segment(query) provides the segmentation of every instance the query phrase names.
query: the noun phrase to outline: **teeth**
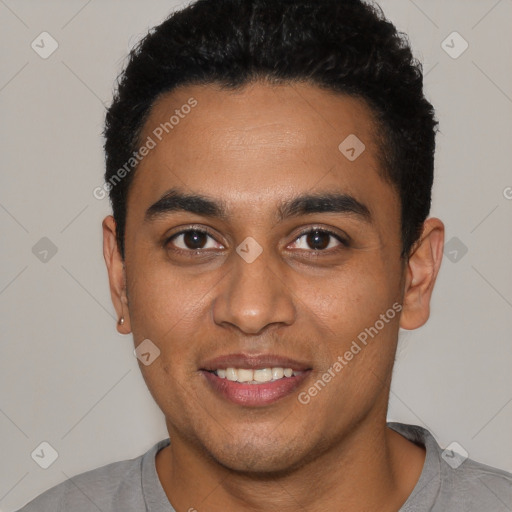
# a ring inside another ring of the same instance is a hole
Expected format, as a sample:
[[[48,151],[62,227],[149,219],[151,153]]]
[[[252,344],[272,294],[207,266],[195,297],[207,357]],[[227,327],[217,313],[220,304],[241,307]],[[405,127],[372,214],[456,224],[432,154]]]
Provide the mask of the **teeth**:
[[[284,374],[284,369],[282,368],[272,368],[272,378],[275,380],[283,378]]]
[[[238,369],[240,370],[236,370],[238,375],[237,381],[240,382],[249,382],[253,380],[253,374],[254,374],[253,370],[247,369]]]
[[[226,371],[226,378],[231,381],[237,381],[238,379],[238,372],[233,368],[227,368]]]
[[[235,368],[219,369],[214,372],[219,378],[226,378],[232,382],[251,383],[255,384],[273,381],[281,379],[285,377],[289,378],[294,375],[298,375],[302,372],[296,372],[289,368],[275,367],[273,368],[268,368],[252,370],[253,369],[237,369]]]
[[[267,382],[271,381],[273,377],[272,370],[271,368],[265,368],[267,369],[262,369],[254,370],[253,373],[253,380],[257,382]]]

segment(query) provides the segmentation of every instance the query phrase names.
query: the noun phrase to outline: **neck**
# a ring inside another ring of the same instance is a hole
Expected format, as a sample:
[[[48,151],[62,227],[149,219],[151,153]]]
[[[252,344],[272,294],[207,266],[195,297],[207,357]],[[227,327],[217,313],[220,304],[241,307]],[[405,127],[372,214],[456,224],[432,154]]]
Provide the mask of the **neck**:
[[[156,460],[157,473],[169,500],[177,510],[207,509],[211,512],[241,509],[250,512],[262,512],[275,508],[277,504],[282,512],[290,512],[302,509],[314,512],[335,512],[342,508],[353,512],[362,511],[396,512],[409,496],[420,476],[425,458],[425,450],[387,427],[384,415],[380,420],[369,417],[340,439],[324,447],[318,447],[314,458],[307,461],[298,469],[277,474],[250,474],[233,471],[221,465],[173,432],[170,445],[158,453]]]

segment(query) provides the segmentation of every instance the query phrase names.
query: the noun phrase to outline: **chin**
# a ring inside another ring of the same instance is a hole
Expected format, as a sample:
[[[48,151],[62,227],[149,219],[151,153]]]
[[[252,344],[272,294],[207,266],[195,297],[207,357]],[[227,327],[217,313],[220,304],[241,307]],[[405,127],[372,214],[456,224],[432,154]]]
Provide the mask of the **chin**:
[[[212,450],[209,452],[215,461],[227,469],[238,473],[265,476],[274,476],[278,474],[285,474],[302,465],[304,460],[302,453],[288,443],[281,445],[275,443],[272,447],[268,445],[262,445],[257,443],[251,444],[246,441],[241,440],[236,446],[224,446],[222,450]]]

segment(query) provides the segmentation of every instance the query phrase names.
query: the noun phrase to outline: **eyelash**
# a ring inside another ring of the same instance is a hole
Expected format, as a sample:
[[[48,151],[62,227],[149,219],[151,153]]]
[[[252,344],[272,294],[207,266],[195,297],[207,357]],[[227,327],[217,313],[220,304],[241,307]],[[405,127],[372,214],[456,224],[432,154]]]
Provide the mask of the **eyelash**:
[[[313,233],[318,233],[331,236],[340,242],[340,246],[329,249],[312,249],[308,250],[304,249],[298,249],[299,251],[312,253],[313,255],[330,254],[349,247],[349,242],[338,234],[326,228],[313,227],[305,229],[295,236],[292,243],[296,243],[301,238],[305,235]],[[166,239],[163,247],[168,248],[169,244],[175,239],[180,236],[191,232],[195,232],[208,235],[215,240],[215,238],[212,233],[202,228],[189,228],[176,233],[175,233]],[[208,249],[190,249],[172,248],[171,250],[176,253],[188,256],[201,255],[204,251],[208,251]]]

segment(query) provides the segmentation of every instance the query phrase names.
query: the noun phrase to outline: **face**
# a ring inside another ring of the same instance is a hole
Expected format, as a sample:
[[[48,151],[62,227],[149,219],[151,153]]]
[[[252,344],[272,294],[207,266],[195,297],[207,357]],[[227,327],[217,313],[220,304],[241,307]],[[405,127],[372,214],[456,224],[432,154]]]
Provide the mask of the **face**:
[[[139,164],[130,189],[127,206],[125,267],[126,289],[120,292],[126,332],[132,331],[136,346],[148,338],[161,352],[149,366],[140,365],[144,380],[165,416],[171,439],[200,452],[206,451],[217,462],[236,470],[276,471],[293,468],[331,449],[362,425],[384,419],[399,326],[398,304],[402,304],[408,274],[401,259],[400,206],[396,191],[381,176],[371,111],[361,100],[326,92],[309,84],[272,86],[259,82],[234,93],[210,86],[189,86],[161,97],[152,109],[140,138],[143,143],[151,137],[156,144]],[[353,134],[366,146],[358,157],[358,145],[338,146]],[[266,380],[270,374],[277,379],[259,384],[234,382],[229,378]],[[281,377],[280,367],[295,370],[291,377]],[[161,130],[178,109],[171,129]],[[228,371],[232,367],[250,370],[254,373]]]

